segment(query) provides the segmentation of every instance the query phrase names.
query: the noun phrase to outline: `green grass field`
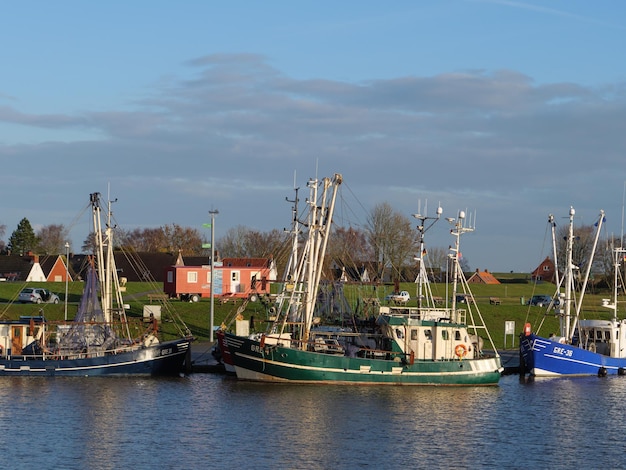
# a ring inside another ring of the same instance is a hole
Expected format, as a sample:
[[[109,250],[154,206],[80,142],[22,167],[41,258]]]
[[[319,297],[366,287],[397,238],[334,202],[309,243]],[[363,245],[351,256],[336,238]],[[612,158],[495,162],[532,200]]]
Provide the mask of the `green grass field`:
[[[522,297],[525,301],[535,294],[552,294],[554,289],[552,284],[515,283],[495,285],[472,285],[472,292],[497,348],[504,348],[504,330],[506,321],[514,321],[516,334],[521,332],[526,321],[530,322],[535,329],[543,319],[542,334],[558,333],[558,319],[554,315],[544,316],[545,309],[540,307],[531,307],[522,304]],[[27,304],[11,303],[25,285],[20,283],[0,282],[0,319],[16,319],[23,315],[44,315],[49,320],[63,320],[65,315],[65,283],[28,283],[29,286],[44,287],[58,294],[61,299],[60,304]],[[166,320],[166,310],[170,310],[180,317],[198,340],[209,340],[210,299],[203,299],[197,303],[182,302],[175,300],[168,302],[163,311],[162,331],[166,336],[178,336],[173,322]],[[141,318],[143,314],[143,305],[149,303],[148,293],[159,293],[160,287],[146,283],[128,283],[125,297],[126,303],[130,305],[127,315],[131,318]],[[382,300],[392,290],[392,286],[380,286],[375,290],[370,286],[345,285],[344,291],[345,297],[353,308],[357,305],[357,299],[365,297],[376,297]],[[595,292],[586,294],[583,308],[584,318],[610,318],[609,311],[601,307],[601,299],[611,296],[606,292]],[[241,304],[241,300],[222,302],[217,297],[214,301],[214,325],[220,325],[225,318],[233,315]],[[76,314],[83,286],[80,282],[68,283],[68,296],[67,315],[70,320]],[[266,307],[259,302],[249,302],[243,316],[248,320],[252,315],[260,328],[267,317]],[[431,288],[434,296],[449,298],[451,293],[447,284],[432,284]],[[401,289],[409,291],[412,299],[409,305],[416,305],[415,296],[416,288],[415,284],[407,283],[401,285]],[[491,305],[489,301],[490,297],[497,297],[501,300],[501,305]],[[513,339],[509,334],[506,347],[511,348]],[[518,340],[516,336],[514,346],[518,347]]]

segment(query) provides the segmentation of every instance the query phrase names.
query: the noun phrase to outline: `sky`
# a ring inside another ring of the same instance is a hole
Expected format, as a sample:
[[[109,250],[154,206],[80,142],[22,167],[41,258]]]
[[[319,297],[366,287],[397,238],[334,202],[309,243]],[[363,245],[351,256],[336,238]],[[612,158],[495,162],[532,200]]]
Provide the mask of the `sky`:
[[[476,0],[398,1],[209,1],[113,0],[105,2],[24,0],[4,3],[0,20],[0,225],[6,225],[5,242],[24,216],[35,228],[60,223],[70,230],[72,250],[78,252],[89,231],[88,194],[98,192],[111,201],[116,222],[125,229],[180,225],[209,233],[201,224],[211,221],[209,211],[218,211],[214,223],[216,240],[238,225],[261,231],[289,227],[294,185],[304,201],[307,180],[341,173],[343,180],[335,221],[342,226],[366,227],[369,210],[384,202],[408,217],[418,212],[433,216],[439,204],[445,217],[456,217],[460,209],[471,215],[474,231],[463,236],[460,248],[469,267],[497,272],[530,272],[546,257],[545,237],[548,214],[564,225],[571,205],[576,209],[576,225],[591,225],[604,209],[608,235],[621,235],[626,166],[626,64],[621,55],[626,45],[626,2]],[[428,232],[426,245],[445,248],[453,242],[444,219]]]

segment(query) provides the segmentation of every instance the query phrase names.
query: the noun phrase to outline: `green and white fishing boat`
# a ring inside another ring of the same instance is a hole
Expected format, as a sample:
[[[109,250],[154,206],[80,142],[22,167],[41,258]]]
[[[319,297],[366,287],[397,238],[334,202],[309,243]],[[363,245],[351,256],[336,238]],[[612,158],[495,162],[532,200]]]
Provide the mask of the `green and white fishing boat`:
[[[307,223],[301,225],[308,230],[306,242],[299,252],[295,243],[287,279],[274,307],[275,319],[266,333],[249,335],[224,332],[225,342],[238,379],[268,382],[345,384],[432,385],[466,386],[471,385],[497,385],[502,371],[501,361],[459,266],[459,243],[461,234],[474,229],[465,227],[465,214],[461,211],[456,219],[446,219],[453,225],[451,232],[455,239],[450,256],[453,268],[451,307],[435,305],[424,265],[424,232],[441,217],[441,208],[433,218],[417,214],[420,245],[417,307],[397,306],[380,306],[377,318],[359,332],[315,325],[314,315],[323,262],[330,233],[337,190],[342,181],[341,174],[333,177],[309,181],[310,194]],[[465,295],[466,303],[457,304],[457,287]],[[488,356],[481,348],[486,339],[491,351]],[[296,237],[300,229],[293,230]]]

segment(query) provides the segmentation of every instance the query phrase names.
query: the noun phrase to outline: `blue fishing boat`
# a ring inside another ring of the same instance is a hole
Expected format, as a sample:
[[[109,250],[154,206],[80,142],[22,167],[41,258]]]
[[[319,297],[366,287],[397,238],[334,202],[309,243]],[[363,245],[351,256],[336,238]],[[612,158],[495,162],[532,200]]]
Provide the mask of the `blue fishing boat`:
[[[557,292],[548,306],[548,311],[554,309],[560,320],[560,334],[546,337],[532,331],[532,326],[527,323],[521,336],[520,349],[523,370],[533,376],[539,377],[546,376],[624,375],[626,371],[626,320],[618,318],[618,292],[620,284],[620,268],[626,252],[622,247],[613,249],[613,260],[614,274],[612,299],[602,299],[602,306],[612,311],[612,318],[606,320],[592,319],[581,319],[583,300],[588,283],[592,263],[597,247],[600,231],[605,218],[602,210],[596,223],[596,231],[590,259],[581,277],[576,283],[575,272],[580,270],[573,263],[572,256],[574,241],[573,223],[575,211],[572,207],[569,214],[569,226],[565,254],[566,258],[562,289],[557,288]],[[555,239],[554,220],[551,215],[549,221],[553,228],[553,245]],[[573,286],[578,283],[580,288],[577,292]],[[557,286],[561,287],[558,279]]]

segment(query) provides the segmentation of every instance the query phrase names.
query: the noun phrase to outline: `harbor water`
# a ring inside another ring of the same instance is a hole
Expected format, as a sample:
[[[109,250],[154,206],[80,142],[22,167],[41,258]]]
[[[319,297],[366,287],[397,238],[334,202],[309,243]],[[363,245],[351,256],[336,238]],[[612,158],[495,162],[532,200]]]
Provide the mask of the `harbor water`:
[[[5,464],[12,468],[80,469],[159,468],[205,469],[210,468],[300,469],[489,468],[626,468],[624,453],[626,377],[548,379],[525,381],[514,375],[503,377],[498,387],[443,388],[429,387],[290,385],[248,383],[220,374],[195,374],[179,378],[0,378],[1,449]]]

